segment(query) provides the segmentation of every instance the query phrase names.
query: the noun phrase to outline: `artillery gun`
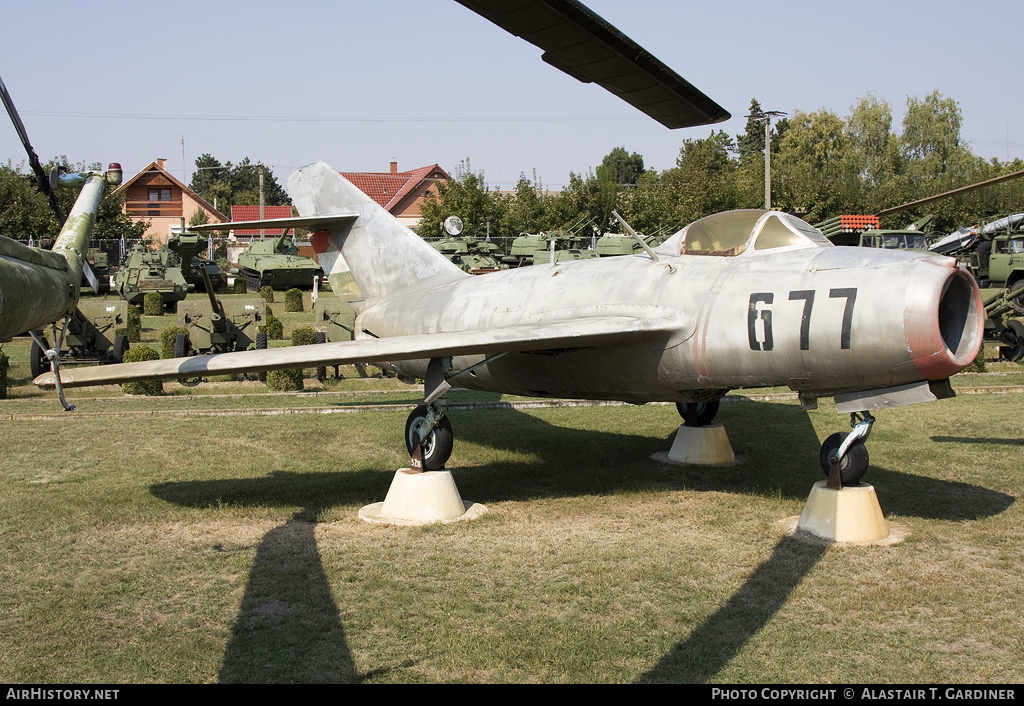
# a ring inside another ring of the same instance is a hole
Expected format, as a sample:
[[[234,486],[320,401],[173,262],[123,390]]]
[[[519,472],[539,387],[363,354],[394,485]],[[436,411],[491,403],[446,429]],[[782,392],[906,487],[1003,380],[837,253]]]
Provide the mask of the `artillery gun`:
[[[102,364],[123,362],[123,357],[130,346],[126,335],[117,331],[126,327],[128,303],[123,301],[79,301],[77,308],[68,321],[67,332],[63,338],[58,353],[60,363],[93,363]],[[36,377],[52,368],[46,354],[46,349],[33,339],[29,359],[32,375]]]
[[[177,308],[177,326],[187,330],[188,334],[177,334],[174,345],[175,358],[197,354],[220,353],[247,350],[253,346],[258,349],[266,349],[266,334],[258,331],[266,322],[266,303],[262,298],[223,300],[217,298],[206,266],[202,264],[198,267],[209,300],[179,302]]]

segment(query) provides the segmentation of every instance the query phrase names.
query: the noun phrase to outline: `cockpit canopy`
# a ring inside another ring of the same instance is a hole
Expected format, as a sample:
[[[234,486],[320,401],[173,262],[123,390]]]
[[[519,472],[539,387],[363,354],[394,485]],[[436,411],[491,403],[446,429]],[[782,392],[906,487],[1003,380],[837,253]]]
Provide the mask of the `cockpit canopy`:
[[[751,248],[755,251],[784,248],[832,247],[832,243],[817,229],[797,217],[780,212],[752,209],[731,211],[715,214],[695,221],[674,235],[657,248],[656,253],[668,255],[693,255],[736,256]]]

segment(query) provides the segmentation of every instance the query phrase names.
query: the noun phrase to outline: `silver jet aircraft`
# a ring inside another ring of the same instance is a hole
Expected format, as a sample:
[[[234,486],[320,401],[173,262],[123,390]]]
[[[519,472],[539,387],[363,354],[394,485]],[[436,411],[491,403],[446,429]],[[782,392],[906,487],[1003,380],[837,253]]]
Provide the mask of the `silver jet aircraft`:
[[[445,394],[451,386],[518,395],[643,403],[660,400],[710,408],[730,389],[788,385],[810,409],[819,397],[834,396],[840,413],[850,412],[858,423],[853,432],[834,434],[822,449],[823,467],[835,453],[847,461],[842,482],[855,483],[868,464],[862,443],[873,421],[871,410],[952,396],[948,378],[972,362],[982,342],[983,314],[977,282],[952,258],[877,249],[835,247],[813,227],[789,214],[756,210],[725,212],[695,221],[648,253],[519,268],[481,276],[465,274],[327,164],[319,162],[302,167],[289,178],[289,190],[301,217],[261,223],[306,228],[334,291],[356,310],[356,341],[61,371],[64,387],[389,360],[404,372],[426,380],[426,402],[410,414],[405,435],[410,454],[420,438],[425,468],[442,468],[452,449],[452,429],[446,413]],[[35,383],[52,387],[53,375],[43,375]]]

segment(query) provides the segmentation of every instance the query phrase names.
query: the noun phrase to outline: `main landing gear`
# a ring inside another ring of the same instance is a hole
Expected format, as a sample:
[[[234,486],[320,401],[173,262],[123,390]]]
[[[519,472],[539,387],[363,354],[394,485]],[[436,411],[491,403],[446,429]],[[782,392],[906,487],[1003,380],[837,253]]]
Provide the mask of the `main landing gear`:
[[[848,433],[838,432],[828,437],[822,445],[819,456],[820,464],[828,480],[827,488],[839,489],[843,486],[857,485],[866,472],[869,464],[868,452],[864,444],[876,419],[868,411],[864,411],[862,416],[851,412],[851,422],[852,431]]]

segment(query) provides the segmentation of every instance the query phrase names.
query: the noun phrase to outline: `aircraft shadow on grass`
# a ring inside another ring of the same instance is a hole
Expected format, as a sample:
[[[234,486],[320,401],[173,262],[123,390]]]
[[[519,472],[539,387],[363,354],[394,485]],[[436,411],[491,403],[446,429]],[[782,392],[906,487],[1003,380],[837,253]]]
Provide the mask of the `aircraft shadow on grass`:
[[[318,514],[334,506],[380,501],[386,493],[391,477],[390,469],[367,469],[335,473],[297,473],[272,470],[261,478],[176,482],[153,485],[153,495],[184,507],[215,507],[220,504],[301,507],[286,523],[268,532],[259,543],[237,620],[223,660],[221,682],[361,682],[381,672],[360,675],[355,668],[314,536]],[[792,472],[783,458],[776,467],[760,458],[725,468],[667,466],[648,459],[651,453],[669,448],[676,418],[666,415],[670,432],[664,437],[649,437],[556,426],[535,416],[511,410],[491,410],[474,416],[461,411],[460,440],[485,447],[529,453],[530,461],[498,463],[454,470],[462,495],[478,502],[514,501],[609,492],[640,487],[745,493],[780,492],[786,497],[803,499],[818,476],[815,463]],[[640,681],[682,680],[703,682],[713,677],[785,604],[790,594],[827,551],[826,545],[786,537],[719,611],[670,651]],[[982,487],[871,467],[869,480],[879,488],[885,511],[899,515],[958,521],[996,515],[1013,503],[1014,497]],[[806,415],[790,405],[762,404],[788,427],[790,456],[795,434],[799,448],[817,449],[818,439]],[[772,430],[722,411],[738,452],[756,455],[763,436]],[[409,661],[383,671],[412,666]]]

